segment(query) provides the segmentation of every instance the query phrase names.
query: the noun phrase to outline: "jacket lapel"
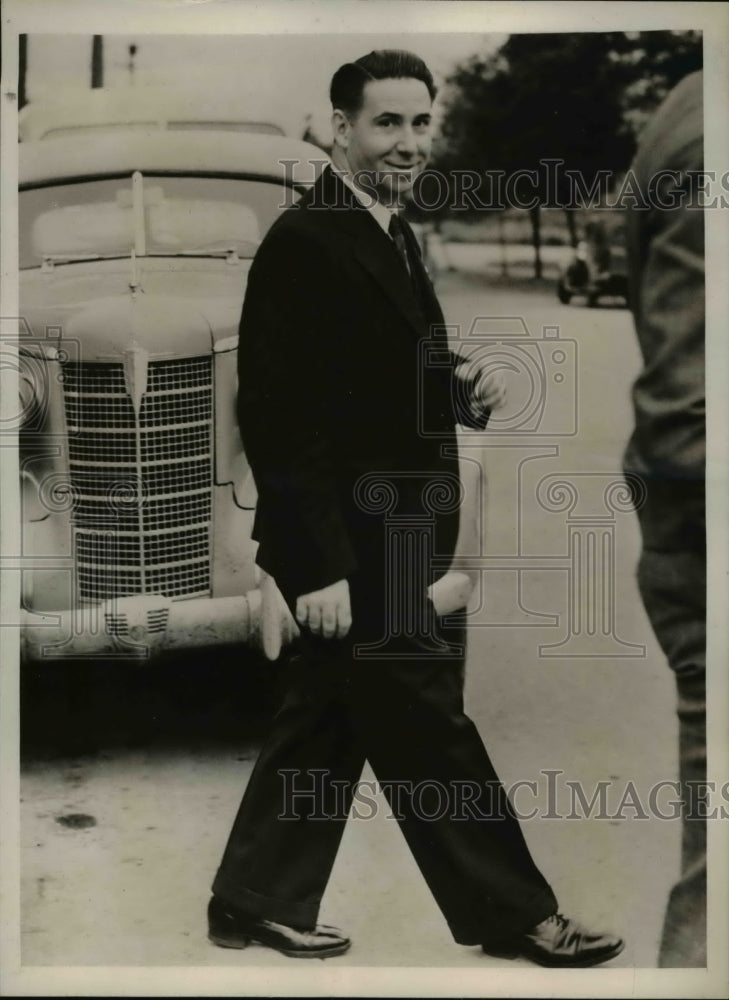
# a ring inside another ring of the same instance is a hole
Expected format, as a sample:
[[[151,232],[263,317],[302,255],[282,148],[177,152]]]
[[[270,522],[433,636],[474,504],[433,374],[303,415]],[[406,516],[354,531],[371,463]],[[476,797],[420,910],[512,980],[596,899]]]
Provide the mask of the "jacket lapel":
[[[326,168],[312,193],[312,205],[332,206],[331,218],[347,230],[353,242],[353,252],[356,259],[367,271],[419,336],[427,335],[429,322],[443,321],[434,293],[430,292],[437,311],[436,317],[425,317],[419,307],[412,283],[404,267],[394,244],[370,213],[331,168]]]
[[[355,244],[354,251],[356,258],[374,279],[419,336],[427,334],[427,321],[420,310],[411,281],[398,256],[394,246],[388,246],[389,237],[384,234],[374,219],[369,216],[370,228],[373,232],[361,233]]]

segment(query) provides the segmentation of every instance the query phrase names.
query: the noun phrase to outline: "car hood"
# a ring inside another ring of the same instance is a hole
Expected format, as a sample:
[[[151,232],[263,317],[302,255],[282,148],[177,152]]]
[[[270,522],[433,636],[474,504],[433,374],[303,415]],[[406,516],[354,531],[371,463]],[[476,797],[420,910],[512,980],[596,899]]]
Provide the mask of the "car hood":
[[[134,265],[129,258],[58,264],[46,270],[34,269],[22,271],[20,277],[21,312],[34,338],[79,339],[84,346],[84,354],[90,361],[89,350],[98,359],[114,357],[129,346],[130,339],[143,344],[151,355],[160,357],[190,354],[219,348],[237,332],[250,260],[227,261],[219,259],[139,257]]]

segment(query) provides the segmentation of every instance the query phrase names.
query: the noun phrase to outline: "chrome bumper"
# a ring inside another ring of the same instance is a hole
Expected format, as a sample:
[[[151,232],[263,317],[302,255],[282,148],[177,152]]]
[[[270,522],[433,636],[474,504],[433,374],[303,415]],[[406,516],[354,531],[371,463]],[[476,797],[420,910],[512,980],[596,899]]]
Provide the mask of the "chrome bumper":
[[[281,650],[298,635],[298,629],[272,578],[263,573],[260,587],[239,596],[174,601],[160,595],[126,597],[87,607],[43,613],[21,611],[21,655],[25,661],[50,661],[57,659],[105,658],[127,660],[151,659],[163,652],[221,645],[245,644],[261,650],[269,660],[276,660]],[[466,605],[473,591],[473,579],[463,572],[451,571],[433,585],[430,592],[437,613],[446,614]]]
[[[159,595],[146,595],[120,598],[90,607],[43,613],[23,611],[21,622],[21,655],[28,661],[97,657],[127,660],[151,659],[163,652],[219,645],[244,644],[263,651],[269,659],[276,659],[282,647],[292,641],[298,630],[274,584],[263,581],[262,586],[239,596],[174,601]]]

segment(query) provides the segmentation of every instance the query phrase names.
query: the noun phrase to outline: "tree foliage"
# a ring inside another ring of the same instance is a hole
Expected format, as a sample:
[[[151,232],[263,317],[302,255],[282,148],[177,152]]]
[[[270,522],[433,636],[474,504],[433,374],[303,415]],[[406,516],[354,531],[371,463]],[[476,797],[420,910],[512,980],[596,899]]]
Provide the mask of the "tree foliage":
[[[571,200],[575,188],[564,179],[567,171],[578,172],[589,189],[599,172],[621,173],[629,166],[640,129],[656,106],[679,79],[702,65],[701,36],[696,32],[659,31],[634,33],[513,34],[490,56],[475,55],[457,67],[447,82],[442,137],[436,150],[435,167],[453,178],[453,171],[502,171],[507,175],[526,170],[537,171],[536,191],[541,205],[556,197],[564,207],[576,207]],[[564,167],[549,180],[544,162],[558,160]],[[532,209],[535,240],[538,244],[539,208]],[[494,189],[491,184],[488,191],[481,189],[485,202]]]
[[[457,67],[447,82],[445,114],[438,157],[439,165],[452,168],[519,170],[533,168],[546,159],[563,159],[566,167],[581,170],[588,179],[598,170],[625,171],[634,152],[636,136],[647,117],[680,78],[701,65],[701,37],[697,32],[632,32],[511,35],[496,53],[485,58],[476,55]]]
[[[633,136],[638,137],[648,119],[667,94],[684,76],[701,68],[703,63],[703,55],[701,33],[697,31],[654,31],[626,34],[616,47],[611,57],[620,65],[623,72],[622,102],[624,119]]]

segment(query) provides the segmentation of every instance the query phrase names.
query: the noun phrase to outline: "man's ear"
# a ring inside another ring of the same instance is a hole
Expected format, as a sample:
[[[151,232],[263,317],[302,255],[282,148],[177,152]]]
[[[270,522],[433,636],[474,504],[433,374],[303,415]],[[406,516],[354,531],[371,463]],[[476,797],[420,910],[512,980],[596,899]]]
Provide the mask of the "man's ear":
[[[346,150],[348,146],[351,128],[349,119],[345,113],[339,109],[334,109],[332,116],[332,130],[334,141],[342,150]]]

